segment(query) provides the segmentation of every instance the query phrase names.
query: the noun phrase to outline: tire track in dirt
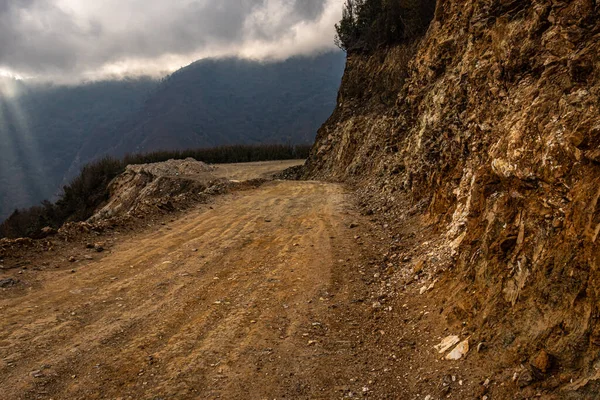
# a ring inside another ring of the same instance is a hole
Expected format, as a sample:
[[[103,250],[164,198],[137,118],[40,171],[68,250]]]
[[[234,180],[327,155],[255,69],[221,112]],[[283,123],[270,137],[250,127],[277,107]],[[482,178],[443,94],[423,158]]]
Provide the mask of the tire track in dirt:
[[[331,327],[345,319],[336,311],[340,302],[349,302],[352,295],[344,269],[347,263],[357,262],[365,256],[353,239],[347,224],[359,217],[351,210],[344,189],[339,185],[315,182],[272,182],[254,190],[223,196],[211,207],[200,208],[165,226],[124,237],[104,259],[92,262],[71,274],[63,271],[45,271],[40,273],[41,286],[18,298],[0,299],[3,321],[0,328],[0,385],[5,399],[126,399],[201,399],[322,398],[340,397],[340,383],[367,366],[356,362],[357,354],[345,332]]]

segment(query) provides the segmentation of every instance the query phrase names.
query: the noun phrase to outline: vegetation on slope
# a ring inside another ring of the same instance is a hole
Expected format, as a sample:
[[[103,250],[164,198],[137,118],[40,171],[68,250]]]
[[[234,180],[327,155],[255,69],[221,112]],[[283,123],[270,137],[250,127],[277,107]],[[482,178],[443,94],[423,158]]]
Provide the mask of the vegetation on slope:
[[[244,145],[177,151],[161,151],[145,154],[126,155],[122,160],[107,156],[85,166],[79,175],[68,185],[63,188],[63,192],[58,200],[54,203],[43,201],[41,205],[21,210],[15,210],[11,216],[0,225],[0,238],[37,237],[45,227],[58,228],[67,221],[83,221],[90,217],[97,208],[108,199],[108,186],[111,180],[123,172],[127,165],[160,162],[172,159],[184,159],[190,157],[210,164],[292,159],[302,159],[307,157],[311,146],[271,145],[254,146]]]
[[[371,52],[379,48],[413,40],[426,30],[435,13],[436,0],[346,0],[342,19],[336,26],[336,45],[347,52]]]

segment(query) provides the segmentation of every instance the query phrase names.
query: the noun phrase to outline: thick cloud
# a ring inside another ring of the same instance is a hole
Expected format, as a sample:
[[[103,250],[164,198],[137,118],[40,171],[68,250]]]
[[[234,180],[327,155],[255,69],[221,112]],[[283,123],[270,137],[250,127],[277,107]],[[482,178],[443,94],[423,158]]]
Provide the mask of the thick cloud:
[[[64,0],[0,0],[0,69],[24,76],[63,80],[100,77],[112,74],[157,74],[180,67],[199,58],[214,56],[233,55],[262,59],[270,58],[279,59],[293,55],[319,52],[332,47],[333,25],[340,17],[343,0]]]

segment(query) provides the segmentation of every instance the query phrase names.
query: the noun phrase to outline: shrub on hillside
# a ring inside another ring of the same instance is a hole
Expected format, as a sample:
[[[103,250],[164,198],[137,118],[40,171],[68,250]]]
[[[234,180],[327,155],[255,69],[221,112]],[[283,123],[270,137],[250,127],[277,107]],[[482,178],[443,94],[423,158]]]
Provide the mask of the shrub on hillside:
[[[335,39],[335,44],[346,52],[371,52],[380,47],[387,46],[414,40],[425,32],[435,13],[436,0],[346,0],[341,21],[335,27],[337,33]]]

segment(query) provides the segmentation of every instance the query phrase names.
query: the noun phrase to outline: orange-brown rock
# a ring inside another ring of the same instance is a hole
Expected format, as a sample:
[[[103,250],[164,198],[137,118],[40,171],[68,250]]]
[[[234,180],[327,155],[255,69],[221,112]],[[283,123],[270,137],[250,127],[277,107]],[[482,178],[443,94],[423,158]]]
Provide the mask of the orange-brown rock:
[[[467,309],[468,324],[481,335],[491,338],[513,360],[518,360],[517,352],[533,353],[544,346],[564,371],[572,371],[589,386],[594,384],[594,366],[600,361],[595,333],[600,325],[600,85],[600,3],[590,0],[523,1],[439,0],[432,25],[419,44],[383,49],[372,54],[349,54],[336,111],[320,130],[307,165],[306,176],[352,182],[359,187],[369,207],[404,227],[416,217],[431,233],[428,251],[448,266],[435,292],[446,293],[446,310]],[[514,334],[515,340],[503,345],[502,338]]]

